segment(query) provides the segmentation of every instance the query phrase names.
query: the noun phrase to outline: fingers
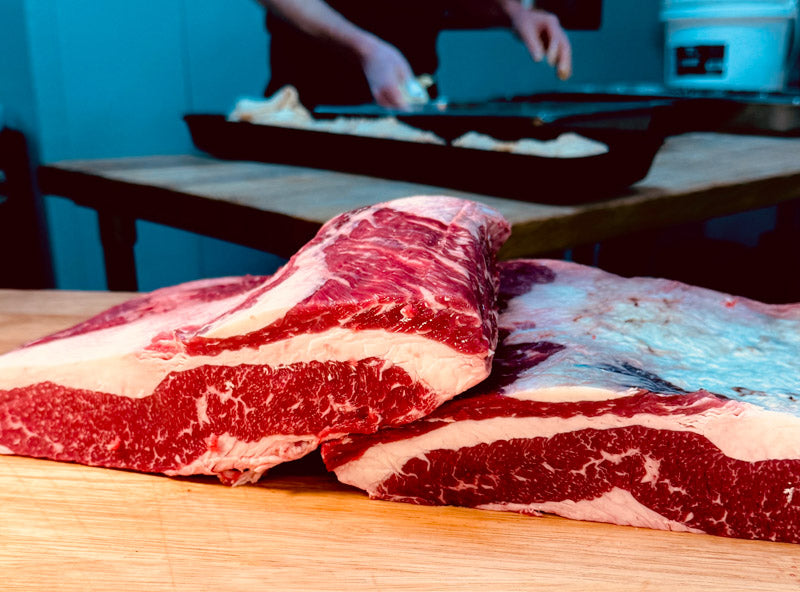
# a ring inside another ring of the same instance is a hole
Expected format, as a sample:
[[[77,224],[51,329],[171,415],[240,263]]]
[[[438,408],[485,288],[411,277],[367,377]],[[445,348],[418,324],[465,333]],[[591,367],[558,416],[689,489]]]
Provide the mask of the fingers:
[[[523,30],[519,31],[520,36],[534,60],[537,62],[541,62],[545,57],[546,53],[544,43],[540,34],[539,31],[534,28],[527,27]]]
[[[406,69],[398,66],[386,72],[384,76],[380,77],[372,89],[373,96],[376,102],[383,107],[402,110],[407,110],[409,107],[409,98],[407,94],[404,90],[404,86],[408,80],[413,78],[410,68]]]
[[[549,65],[557,69],[558,76],[562,79],[568,78],[572,72],[572,49],[568,38],[555,15],[539,10],[522,10],[511,16],[513,25],[534,60],[538,62],[546,59]]]
[[[388,85],[374,91],[374,97],[377,103],[382,106],[388,108],[404,110],[408,109],[409,106],[407,101],[399,86],[395,85]]]
[[[362,65],[365,76],[374,99],[380,106],[396,109],[409,109],[408,100],[403,91],[403,86],[409,78],[413,78],[413,73],[404,56],[394,47],[380,40],[374,47],[373,51],[367,56]]]
[[[572,76],[572,53],[571,46],[569,43],[561,49],[558,60],[556,64],[558,77],[562,80],[566,80]]]
[[[548,38],[547,55],[547,61],[550,66],[555,66],[560,54],[562,48],[564,44],[564,37],[559,34],[559,30],[553,30],[549,28],[545,30]]]
[[[564,80],[570,77],[572,72],[572,49],[568,37],[560,26],[552,30],[547,30],[549,41],[547,51],[547,58],[549,65],[555,68],[559,77]]]

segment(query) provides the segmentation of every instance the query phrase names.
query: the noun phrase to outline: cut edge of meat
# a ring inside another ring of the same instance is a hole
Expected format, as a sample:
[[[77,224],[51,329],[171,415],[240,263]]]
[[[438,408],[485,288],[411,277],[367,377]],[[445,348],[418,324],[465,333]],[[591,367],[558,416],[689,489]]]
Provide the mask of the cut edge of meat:
[[[500,215],[482,205],[453,198],[409,198],[349,213],[331,221],[308,246],[317,250],[316,266],[295,276],[303,290],[291,288],[292,272],[310,254],[305,248],[272,278],[241,279],[245,286],[205,309],[184,314],[170,327],[173,311],[181,309],[181,296],[233,278],[173,286],[132,300],[58,334],[60,339],[45,338],[0,358],[6,370],[0,379],[2,452],[167,474],[214,473],[229,484],[255,481],[269,466],[304,455],[324,440],[352,433],[370,433],[385,425],[397,425],[417,419],[487,375],[496,342],[496,251],[510,229]],[[257,322],[241,336],[213,332],[221,326],[244,328],[241,321],[271,287],[295,296],[267,312],[284,316],[274,323],[286,335],[267,335]],[[53,361],[62,362],[57,350],[69,351],[87,339],[93,344],[103,332],[119,336],[127,327],[133,334],[143,329],[151,341],[121,339],[125,347],[109,354],[104,347],[72,365],[63,364],[59,375],[53,377]],[[268,405],[278,393],[291,393],[297,400],[281,402],[279,413]],[[382,256],[395,258],[396,268],[384,266],[374,247],[388,240]],[[411,243],[400,253],[391,241],[401,240],[406,232]],[[301,389],[291,387],[292,381],[308,372],[311,377]],[[324,268],[328,279],[307,285]],[[323,318],[327,306],[342,314]],[[294,322],[306,315],[311,323]]]
[[[401,439],[390,432],[380,432],[356,442],[357,437],[327,446],[322,453],[330,470],[335,470],[341,481],[370,491],[391,476],[394,467],[402,466],[404,459],[423,456],[428,452],[438,449],[451,450],[504,440],[523,439],[527,436],[548,438],[560,433],[587,428],[599,430],[640,425],[662,430],[690,432],[702,436],[728,457],[748,462],[767,460],[800,459],[800,438],[793,441],[784,437],[787,433],[800,433],[800,418],[766,410],[749,404],[720,398],[706,392],[690,393],[694,403],[686,405],[687,396],[640,392],[620,399],[613,393],[610,399],[597,402],[549,403],[522,400],[510,410],[510,417],[497,413],[482,417],[480,411],[451,413],[445,407],[421,420],[420,435],[413,435],[417,428],[413,425],[398,429],[408,437]],[[348,462],[338,464],[335,448],[350,446],[361,451]],[[644,398],[656,401],[655,413],[631,413]],[[560,405],[567,413],[581,408],[580,414],[563,417]],[[673,404],[680,409],[680,417],[669,413]],[[749,435],[765,434],[755,445]],[[738,434],[739,438],[731,438],[732,429]],[[507,402],[499,397],[500,405]]]
[[[529,514],[554,513],[568,518],[733,537],[800,542],[800,497],[792,494],[800,488],[799,445],[787,449],[784,435],[800,433],[800,419],[735,401],[727,401],[706,393],[696,393],[698,414],[684,408],[678,419],[668,414],[643,416],[618,414],[614,407],[630,408],[632,401],[610,400],[605,413],[596,416],[597,403],[587,403],[588,413],[559,417],[559,409],[575,412],[576,403],[533,404],[549,416],[511,416],[478,420],[428,417],[409,425],[368,436],[355,435],[322,445],[323,459],[341,482],[363,489],[371,498],[420,504],[456,505]],[[709,493],[707,484],[728,471],[740,476],[735,483],[725,482]],[[680,401],[684,396],[641,393],[640,397]],[[417,428],[421,434],[394,440],[393,432],[411,433]],[[432,414],[441,416],[449,403]],[[772,485],[765,489],[764,482],[771,479]],[[754,446],[752,434],[760,435]]]
[[[580,519],[733,537],[800,543],[800,431],[800,415],[762,403],[762,399],[787,395],[789,404],[796,400],[799,360],[795,354],[786,364],[779,363],[780,352],[766,360],[750,359],[750,378],[766,368],[795,368],[788,381],[762,391],[735,387],[733,397],[706,390],[693,375],[670,372],[670,367],[636,363],[629,353],[638,347],[655,356],[662,345],[675,345],[675,352],[704,364],[715,364],[730,352],[758,352],[758,344],[774,339],[772,346],[791,352],[799,336],[800,305],[767,305],[666,280],[624,278],[568,262],[518,260],[502,264],[499,329],[501,336],[491,377],[475,389],[448,402],[420,421],[368,435],[352,435],[322,445],[323,460],[342,482],[361,488],[373,498],[422,504],[453,505],[536,514],[544,512]],[[621,320],[630,345],[603,357],[604,330]],[[706,332],[713,341],[708,348],[693,349],[694,332]],[[649,330],[670,332],[677,327],[671,342],[649,340]],[[734,334],[726,344],[717,329],[722,322],[732,323]],[[628,300],[621,311],[615,306],[621,294]],[[637,323],[646,325],[643,336],[636,333]],[[636,288],[628,293],[614,283]],[[569,330],[576,325],[578,340]],[[680,319],[684,306],[689,318]]]

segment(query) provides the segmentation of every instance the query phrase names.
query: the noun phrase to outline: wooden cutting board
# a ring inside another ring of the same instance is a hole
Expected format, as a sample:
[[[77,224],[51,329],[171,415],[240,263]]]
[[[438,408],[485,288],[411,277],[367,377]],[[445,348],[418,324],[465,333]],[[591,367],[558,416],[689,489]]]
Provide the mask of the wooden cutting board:
[[[361,492],[337,483],[314,459],[277,469],[258,485],[228,488],[209,478],[182,479],[0,455],[0,590],[86,591],[91,590],[193,590],[508,590],[557,588],[561,590],[800,590],[800,545],[747,541],[572,521],[551,517],[533,518],[513,514],[455,508],[424,507],[368,500]],[[118,293],[0,291],[0,351],[70,325],[128,297]]]

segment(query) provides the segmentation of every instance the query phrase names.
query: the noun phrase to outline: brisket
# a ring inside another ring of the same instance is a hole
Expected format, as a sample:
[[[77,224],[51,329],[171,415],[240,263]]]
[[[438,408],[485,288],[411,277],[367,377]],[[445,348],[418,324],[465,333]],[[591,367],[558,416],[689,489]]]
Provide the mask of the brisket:
[[[641,278],[627,279],[577,264],[545,260],[508,262],[501,267],[500,341],[491,378],[417,422],[369,435],[352,435],[323,445],[323,459],[342,481],[366,490],[372,498],[427,504],[446,504],[536,514],[546,512],[577,519],[752,539],[800,542],[800,305],[770,305],[665,280]]]
[[[305,455],[323,440],[408,423],[487,377],[497,340],[495,254],[510,230],[499,214],[477,203],[445,197],[416,197],[363,208],[334,218],[274,276],[227,278],[182,284],[132,299],[70,329],[36,341],[0,357],[0,452],[173,475],[214,474],[232,485],[257,480],[270,466]]]

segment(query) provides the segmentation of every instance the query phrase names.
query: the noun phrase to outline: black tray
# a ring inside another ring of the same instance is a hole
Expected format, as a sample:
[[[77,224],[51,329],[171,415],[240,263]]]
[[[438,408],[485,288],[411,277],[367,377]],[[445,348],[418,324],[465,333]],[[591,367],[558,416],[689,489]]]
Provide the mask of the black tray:
[[[222,115],[197,114],[184,116],[196,148],[219,158],[288,164],[333,170],[426,184],[465,191],[540,203],[561,204],[583,203],[606,199],[645,177],[663,140],[661,135],[648,130],[586,128],[572,130],[606,144],[610,150],[605,154],[579,158],[553,158],[505,153],[388,139],[374,138],[229,121]],[[478,130],[490,134],[490,129]]]
[[[483,131],[501,139],[519,139],[523,137],[550,139],[567,129],[603,128],[645,131],[652,130],[654,121],[664,119],[663,114],[673,107],[676,101],[670,98],[633,97],[623,98],[607,95],[587,95],[571,93],[550,93],[472,103],[457,103],[439,104],[435,102],[411,107],[406,111],[385,108],[375,104],[353,105],[319,105],[313,111],[319,119],[340,116],[363,117],[394,117],[412,126],[433,131],[448,141],[470,131]]]

